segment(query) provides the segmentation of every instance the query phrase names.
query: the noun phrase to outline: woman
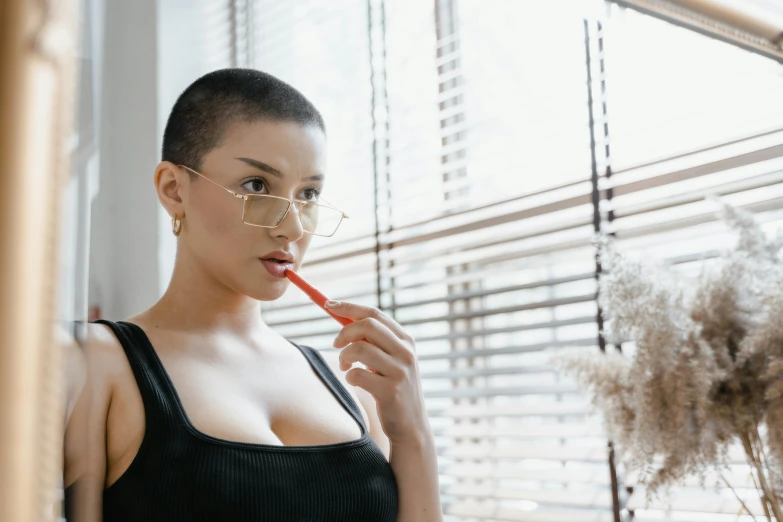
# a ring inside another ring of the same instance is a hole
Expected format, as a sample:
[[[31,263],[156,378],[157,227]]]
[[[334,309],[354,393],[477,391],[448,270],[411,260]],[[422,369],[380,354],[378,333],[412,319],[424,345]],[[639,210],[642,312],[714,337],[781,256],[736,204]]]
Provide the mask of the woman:
[[[65,457],[66,504],[72,520],[183,521],[441,521],[435,448],[422,399],[413,339],[396,322],[378,310],[349,303],[329,302],[333,313],[356,321],[342,329],[335,340],[341,368],[334,373],[314,349],[289,342],[264,324],[259,302],[280,298],[289,284],[283,272],[300,268],[313,234],[331,235],[344,214],[319,199],[326,173],[326,131],[320,114],[297,90],[272,76],[255,70],[231,69],[208,73],[185,90],[174,106],[165,129],[161,162],[153,176],[159,200],[172,217],[172,232],[179,238],[174,272],[167,291],[153,307],[123,322],[91,324],[84,348],[87,378],[67,425]],[[358,361],[372,370],[349,368]]]

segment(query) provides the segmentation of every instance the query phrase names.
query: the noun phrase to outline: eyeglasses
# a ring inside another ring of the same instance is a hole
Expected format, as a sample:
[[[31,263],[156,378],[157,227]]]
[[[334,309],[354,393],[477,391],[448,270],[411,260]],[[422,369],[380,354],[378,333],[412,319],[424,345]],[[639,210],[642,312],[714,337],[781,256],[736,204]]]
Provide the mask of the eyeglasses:
[[[343,219],[350,217],[343,212],[331,206],[297,199],[291,200],[281,197],[265,194],[239,194],[221,185],[200,173],[184,165],[177,165],[216,185],[235,197],[244,201],[242,219],[244,223],[248,225],[269,228],[274,228],[280,225],[294,203],[298,205],[299,219],[304,232],[326,237],[331,237],[336,231]]]

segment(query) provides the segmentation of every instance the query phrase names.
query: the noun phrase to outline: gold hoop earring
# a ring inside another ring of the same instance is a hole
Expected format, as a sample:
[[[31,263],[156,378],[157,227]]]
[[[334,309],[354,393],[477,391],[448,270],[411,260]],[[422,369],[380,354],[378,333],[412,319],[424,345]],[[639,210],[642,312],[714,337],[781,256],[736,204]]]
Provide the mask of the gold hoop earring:
[[[172,232],[175,236],[179,236],[181,232],[181,228],[182,224],[181,219],[175,215],[173,216],[172,217]]]

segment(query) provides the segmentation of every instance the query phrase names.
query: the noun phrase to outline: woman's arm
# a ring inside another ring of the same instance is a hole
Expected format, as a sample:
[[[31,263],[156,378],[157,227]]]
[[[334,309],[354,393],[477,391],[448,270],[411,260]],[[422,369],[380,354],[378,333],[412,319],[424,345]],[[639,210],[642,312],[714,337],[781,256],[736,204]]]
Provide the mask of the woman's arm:
[[[437,456],[433,439],[431,433],[422,433],[420,438],[405,443],[401,442],[392,443],[390,463],[397,479],[399,498],[398,522],[442,522],[442,511],[439,488]]]
[[[363,363],[369,369],[353,368],[346,373],[346,382],[367,391],[374,400],[374,404],[364,404],[371,425],[379,425],[390,443],[390,463],[396,478],[399,496],[398,522],[442,522],[443,516],[440,498],[436,450],[424,403],[415,351],[415,341],[400,325],[377,309],[346,303],[326,305],[332,313],[356,321],[343,328],[334,341],[334,346],[342,349],[340,355],[341,369],[347,369],[355,362]]]
[[[86,363],[82,350],[73,337],[65,328],[58,324],[55,328],[55,336],[58,344],[62,352],[63,359],[64,381],[63,391],[64,391],[64,408],[63,431],[67,425],[74,407],[84,387],[86,379]]]
[[[438,476],[437,455],[432,436],[429,431],[417,440],[413,439],[408,444],[399,442],[393,446],[384,432],[378,416],[375,398],[365,390],[355,386],[354,390],[367,416],[370,434],[389,460],[396,477],[400,501],[398,517],[399,522],[441,520],[428,511],[434,511],[439,518],[441,512]]]
[[[102,518],[102,499],[105,483],[107,465],[106,448],[106,425],[112,393],[112,377],[117,361],[111,350],[111,337],[98,325],[88,325],[88,335],[82,347],[82,355],[85,366],[85,380],[66,425],[64,451],[64,481],[66,488],[70,488],[68,499],[69,522],[100,522]]]

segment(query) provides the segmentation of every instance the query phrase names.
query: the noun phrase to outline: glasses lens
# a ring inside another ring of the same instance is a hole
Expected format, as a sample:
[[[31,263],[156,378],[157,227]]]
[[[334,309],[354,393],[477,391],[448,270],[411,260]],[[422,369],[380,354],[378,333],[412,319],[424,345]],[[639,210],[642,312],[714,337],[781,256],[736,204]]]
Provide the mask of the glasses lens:
[[[285,199],[261,195],[249,195],[244,204],[243,221],[248,224],[265,227],[276,227],[284,217],[289,206],[289,201]]]
[[[289,200],[265,195],[250,195],[245,201],[243,219],[247,224],[265,227],[277,227],[284,217],[289,206]],[[301,224],[304,231],[312,234],[329,237],[335,233],[343,218],[343,212],[332,208],[313,203],[303,203],[298,204]]]
[[[343,213],[333,208],[313,203],[301,204],[300,211],[302,226],[305,231],[317,235],[329,237],[335,233],[343,218]]]

